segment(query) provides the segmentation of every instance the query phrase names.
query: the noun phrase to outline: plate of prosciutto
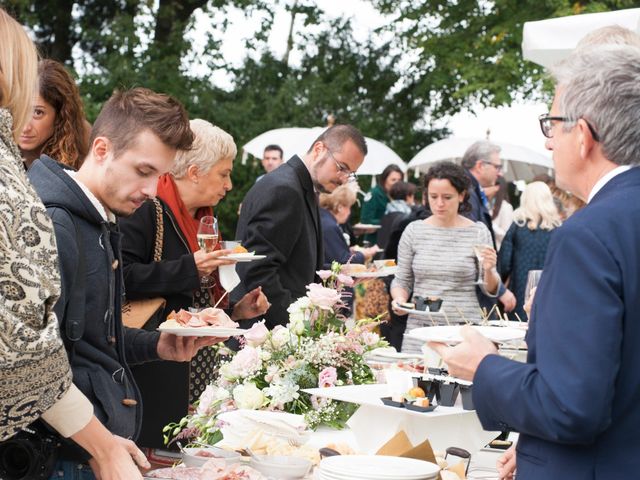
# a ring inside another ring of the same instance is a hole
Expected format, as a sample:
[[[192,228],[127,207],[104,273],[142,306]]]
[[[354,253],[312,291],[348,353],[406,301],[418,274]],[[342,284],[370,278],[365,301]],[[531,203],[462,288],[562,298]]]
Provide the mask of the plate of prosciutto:
[[[169,480],[200,480],[204,479],[219,480],[266,480],[263,475],[249,466],[236,463],[231,464],[227,464],[224,459],[219,459],[215,458],[208,460],[202,467],[190,467],[180,466],[155,470],[145,473],[144,479]]]
[[[207,308],[196,312],[192,312],[182,309],[177,312],[171,312],[166,321],[159,325],[158,331],[174,334],[180,336],[197,336],[202,337],[206,336],[225,337],[238,336],[244,334],[246,330],[238,328],[238,323],[234,322],[230,318],[222,309],[214,308]]]

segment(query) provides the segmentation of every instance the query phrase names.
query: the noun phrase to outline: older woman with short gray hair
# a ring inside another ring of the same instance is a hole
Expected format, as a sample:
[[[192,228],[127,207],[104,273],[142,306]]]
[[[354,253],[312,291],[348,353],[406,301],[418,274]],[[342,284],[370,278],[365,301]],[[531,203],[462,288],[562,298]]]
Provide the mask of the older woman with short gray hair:
[[[203,216],[213,216],[213,209],[232,188],[231,174],[237,150],[232,137],[225,131],[204,120],[192,120],[191,125],[195,138],[192,148],[179,153],[171,173],[162,176],[158,182],[157,200],[148,201],[131,216],[120,222],[123,240],[124,277],[127,296],[129,300],[162,297],[167,301],[163,310],[143,327],[152,330],[173,310],[210,307],[216,305],[226,309],[234,320],[249,319],[264,314],[270,305],[259,287],[248,293],[236,305],[229,305],[227,293],[220,284],[217,267],[235,262],[222,258],[232,251],[220,249],[219,242],[213,251],[204,251],[198,246],[197,233],[200,220]],[[196,400],[212,378],[214,359],[207,357],[212,354],[203,348],[191,365],[166,362],[141,365],[132,369],[141,391],[146,411],[138,444],[159,449],[163,446],[162,428],[168,422],[186,415],[189,404]],[[163,237],[160,261],[154,259],[154,244],[159,231]],[[214,279],[213,287],[203,286],[200,279],[207,275]]]

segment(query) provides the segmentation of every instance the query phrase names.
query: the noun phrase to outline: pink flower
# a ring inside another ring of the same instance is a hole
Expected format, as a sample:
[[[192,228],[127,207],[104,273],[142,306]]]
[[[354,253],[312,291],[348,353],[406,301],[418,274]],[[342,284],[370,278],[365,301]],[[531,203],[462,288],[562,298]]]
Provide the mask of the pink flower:
[[[348,287],[352,287],[353,286],[355,282],[353,278],[351,276],[343,274],[338,274],[337,277],[338,282],[339,282]]]
[[[335,367],[326,367],[320,372],[318,380],[318,384],[320,388],[333,387],[337,379],[337,372]]]
[[[322,281],[326,280],[331,277],[333,273],[332,272],[331,270],[319,270],[321,271],[316,271],[316,273]]]
[[[244,337],[249,345],[254,347],[262,345],[266,340],[268,336],[269,332],[264,323],[264,321],[253,324],[247,332],[245,332]]]
[[[234,371],[238,373],[241,376],[250,376],[262,367],[262,363],[259,350],[248,345],[247,345],[234,356],[231,362]]]
[[[307,286],[308,296],[312,303],[316,306],[324,310],[331,310],[336,303],[340,300],[340,294],[336,290],[328,288],[316,283],[312,283]]]

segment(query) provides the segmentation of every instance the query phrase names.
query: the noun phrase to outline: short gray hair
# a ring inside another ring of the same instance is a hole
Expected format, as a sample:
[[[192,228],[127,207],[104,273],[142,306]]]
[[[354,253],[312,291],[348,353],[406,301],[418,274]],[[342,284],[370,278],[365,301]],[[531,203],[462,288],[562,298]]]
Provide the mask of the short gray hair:
[[[489,162],[490,158],[493,153],[499,153],[501,151],[501,147],[487,140],[480,140],[472,144],[465,152],[462,159],[461,164],[466,170],[472,169],[478,161],[484,161]]]
[[[640,162],[640,131],[637,127],[640,123],[640,49],[636,47],[617,45],[604,45],[577,50],[569,57],[552,68],[551,72],[557,84],[562,90],[558,100],[562,115],[569,119],[562,125],[565,131],[570,130],[580,118],[588,122],[597,134],[604,154],[607,159],[619,165],[632,165]]]
[[[601,27],[585,35],[578,43],[576,47],[578,49],[599,45],[611,44],[626,45],[640,47],[640,35],[631,30],[618,25],[611,25],[609,26]]]
[[[176,160],[171,172],[175,178],[183,178],[186,174],[189,166],[194,165],[198,167],[199,174],[206,174],[218,161],[229,159],[233,160],[238,152],[232,136],[220,128],[215,126],[206,120],[198,119],[190,120],[190,126],[195,138],[191,149],[187,151],[179,151],[176,157]]]

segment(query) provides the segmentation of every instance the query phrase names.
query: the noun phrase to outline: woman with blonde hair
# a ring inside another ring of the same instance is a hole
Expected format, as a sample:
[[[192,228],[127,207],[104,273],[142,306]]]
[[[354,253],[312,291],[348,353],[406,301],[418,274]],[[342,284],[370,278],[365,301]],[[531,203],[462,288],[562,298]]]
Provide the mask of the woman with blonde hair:
[[[562,221],[549,187],[544,182],[532,182],[526,186],[521,198],[520,207],[514,211],[514,222],[505,235],[498,257],[498,270],[504,282],[509,281],[509,289],[515,293],[517,301],[517,307],[510,314],[515,321],[518,317],[524,321],[528,317],[523,309],[527,276],[529,270],[538,270],[542,268],[551,236],[553,230],[561,225]]]
[[[64,437],[70,438],[89,452],[92,469],[102,479],[142,479],[141,475],[131,458],[130,453],[146,466],[146,460],[132,442],[114,437],[94,416],[91,403],[72,383],[71,371],[53,308],[60,294],[60,280],[53,226],[42,203],[27,180],[19,150],[16,143],[31,114],[32,99],[37,85],[37,54],[34,46],[21,26],[0,8],[0,132],[0,212],[0,305],[0,449],[20,445],[12,440],[17,435],[26,436],[25,429],[41,418]],[[40,478],[51,470],[55,462],[54,453],[43,459],[40,466],[20,458],[21,451],[18,447],[10,453],[5,452],[0,468],[0,478]],[[42,437],[33,435],[19,440],[34,446]],[[75,478],[64,473],[60,478]],[[92,477],[89,470],[84,478]]]
[[[225,309],[233,320],[250,319],[264,314],[270,305],[259,287],[248,293],[232,306],[228,301],[228,295],[220,283],[218,267],[236,262],[221,257],[231,254],[232,250],[221,250],[219,242],[212,252],[200,248],[197,241],[197,230],[202,216],[213,216],[215,207],[232,188],[231,175],[237,150],[231,135],[207,121],[196,119],[189,122],[195,138],[192,148],[179,154],[170,173],[160,177],[158,184],[157,201],[148,200],[130,217],[121,219],[119,223],[123,238],[124,283],[128,300],[162,297],[167,301],[161,313],[145,324],[144,329],[155,330],[171,311],[192,308],[220,307]],[[190,363],[154,362],[135,366],[132,370],[142,396],[145,410],[138,444],[155,449],[164,447],[162,429],[169,421],[186,415],[189,407],[213,379],[214,359],[210,349],[202,349]],[[161,231],[162,248],[159,262],[154,257],[154,244],[158,231]],[[214,278],[213,287],[203,286],[200,279],[206,276]]]
[[[324,193],[319,196],[320,211],[324,248],[324,263],[327,268],[333,260],[343,264],[348,262],[357,263],[365,263],[378,251],[378,247],[371,247],[357,251],[350,249],[348,241],[345,237],[340,225],[347,222],[351,213],[351,208],[356,201],[356,192],[348,185],[341,185],[329,194]]]

